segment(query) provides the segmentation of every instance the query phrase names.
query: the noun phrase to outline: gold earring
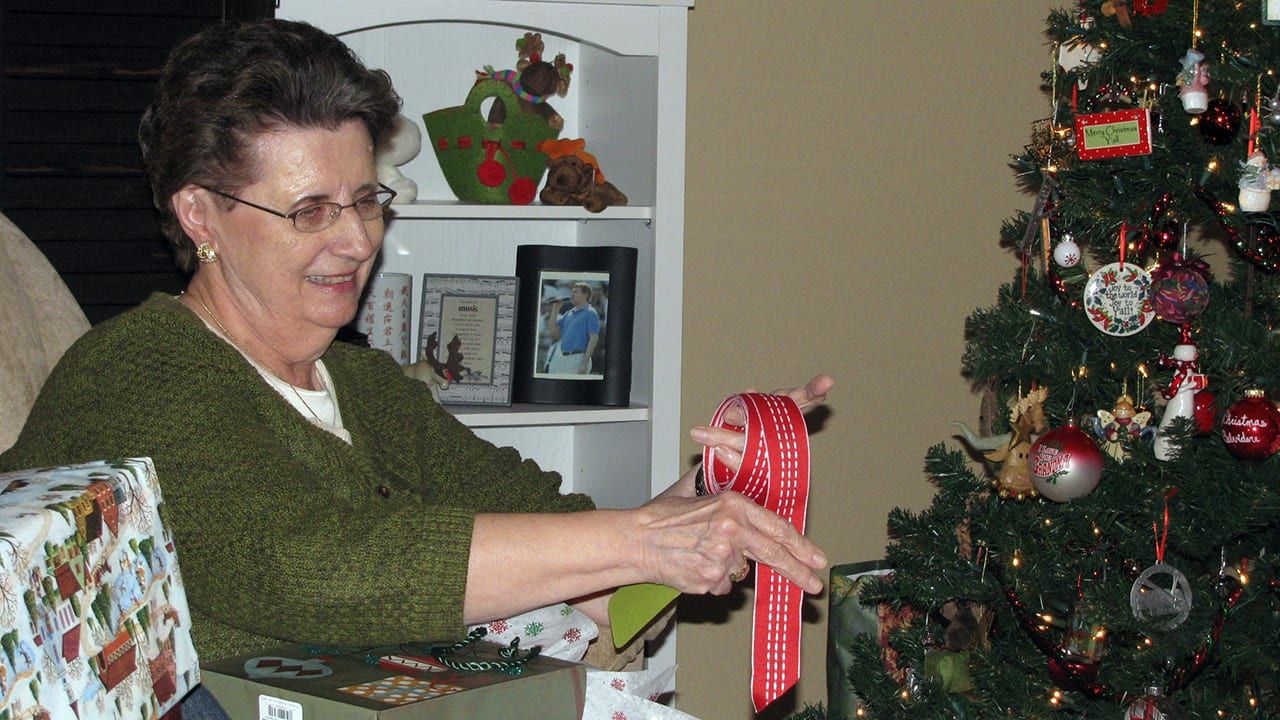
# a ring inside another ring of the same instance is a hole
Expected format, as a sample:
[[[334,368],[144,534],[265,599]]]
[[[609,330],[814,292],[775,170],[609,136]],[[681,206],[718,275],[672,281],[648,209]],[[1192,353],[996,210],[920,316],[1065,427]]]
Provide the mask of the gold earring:
[[[210,243],[205,242],[198,245],[196,249],[196,256],[201,263],[213,263],[217,261],[218,257],[216,251]]]

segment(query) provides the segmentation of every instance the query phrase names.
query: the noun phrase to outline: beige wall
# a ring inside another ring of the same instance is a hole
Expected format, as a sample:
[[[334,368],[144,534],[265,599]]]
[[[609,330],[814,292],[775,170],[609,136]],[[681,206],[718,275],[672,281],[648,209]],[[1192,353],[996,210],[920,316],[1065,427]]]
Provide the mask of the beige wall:
[[[829,372],[839,383],[829,399],[830,416],[813,438],[813,480],[808,532],[837,563],[882,557],[886,513],[895,506],[924,508],[932,492],[921,471],[925,449],[951,437],[953,419],[976,420],[978,402],[959,373],[964,318],[976,307],[994,303],[996,286],[1013,276],[1014,260],[996,247],[1001,221],[1033,200],[1017,192],[1006,160],[1029,141],[1031,122],[1048,115],[1048,101],[1038,90],[1040,72],[1049,68],[1042,21],[1058,2],[811,0],[700,0],[690,16],[683,423],[705,423],[724,395],[749,387],[773,388],[802,382],[816,372]],[[678,651],[680,708],[706,720],[752,718],[749,696],[750,589],[726,597],[682,600]],[[795,707],[825,700],[825,595],[810,600],[803,641],[803,674]]]

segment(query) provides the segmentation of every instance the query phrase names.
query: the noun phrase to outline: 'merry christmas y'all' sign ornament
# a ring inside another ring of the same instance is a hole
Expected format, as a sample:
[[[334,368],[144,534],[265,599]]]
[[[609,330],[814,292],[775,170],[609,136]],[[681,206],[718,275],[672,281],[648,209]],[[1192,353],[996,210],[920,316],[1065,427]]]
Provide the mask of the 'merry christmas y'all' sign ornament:
[[[1077,115],[1074,125],[1077,155],[1082,160],[1090,160],[1151,154],[1150,110],[1144,109],[1128,109],[1118,111]]]

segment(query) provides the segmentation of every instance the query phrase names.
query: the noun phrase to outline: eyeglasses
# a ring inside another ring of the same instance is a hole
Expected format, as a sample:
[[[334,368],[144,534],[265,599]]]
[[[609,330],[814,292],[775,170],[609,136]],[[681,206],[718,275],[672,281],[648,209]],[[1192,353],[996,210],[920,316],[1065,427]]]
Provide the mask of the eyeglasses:
[[[319,232],[331,226],[345,208],[354,208],[357,214],[363,221],[368,222],[381,219],[397,193],[384,185],[379,184],[380,189],[357,199],[353,203],[345,205],[334,202],[325,202],[313,204],[287,214],[208,187],[204,189],[217,195],[291,221],[296,230],[306,233]]]

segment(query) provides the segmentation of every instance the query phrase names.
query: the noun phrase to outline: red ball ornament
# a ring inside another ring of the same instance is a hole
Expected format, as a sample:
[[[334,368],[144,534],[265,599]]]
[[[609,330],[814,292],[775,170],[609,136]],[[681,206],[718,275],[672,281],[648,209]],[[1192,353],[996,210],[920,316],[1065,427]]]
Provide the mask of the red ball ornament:
[[[1210,390],[1201,390],[1195,394],[1193,416],[1196,432],[1200,435],[1207,435],[1211,433],[1216,425],[1216,396]]]
[[[1103,454],[1091,437],[1072,423],[1050,431],[1039,438],[1031,447],[1028,462],[1032,482],[1038,492],[1048,499],[1058,502],[1063,502],[1086,495],[1093,491],[1100,480],[1103,467]]]
[[[1242,115],[1241,108],[1237,104],[1218,98],[1209,102],[1206,111],[1200,115],[1198,125],[1201,134],[1204,140],[1214,145],[1225,145],[1230,143],[1234,138],[1241,125]]]
[[[1263,390],[1251,389],[1245,392],[1245,397],[1231,406],[1223,416],[1221,424],[1222,439],[1228,450],[1236,457],[1248,461],[1264,460],[1280,450],[1280,412],[1265,396]]]
[[[1097,679],[1099,669],[1098,664],[1070,659],[1050,659],[1048,663],[1048,673],[1053,684],[1064,691],[1083,691],[1089,689]]]

